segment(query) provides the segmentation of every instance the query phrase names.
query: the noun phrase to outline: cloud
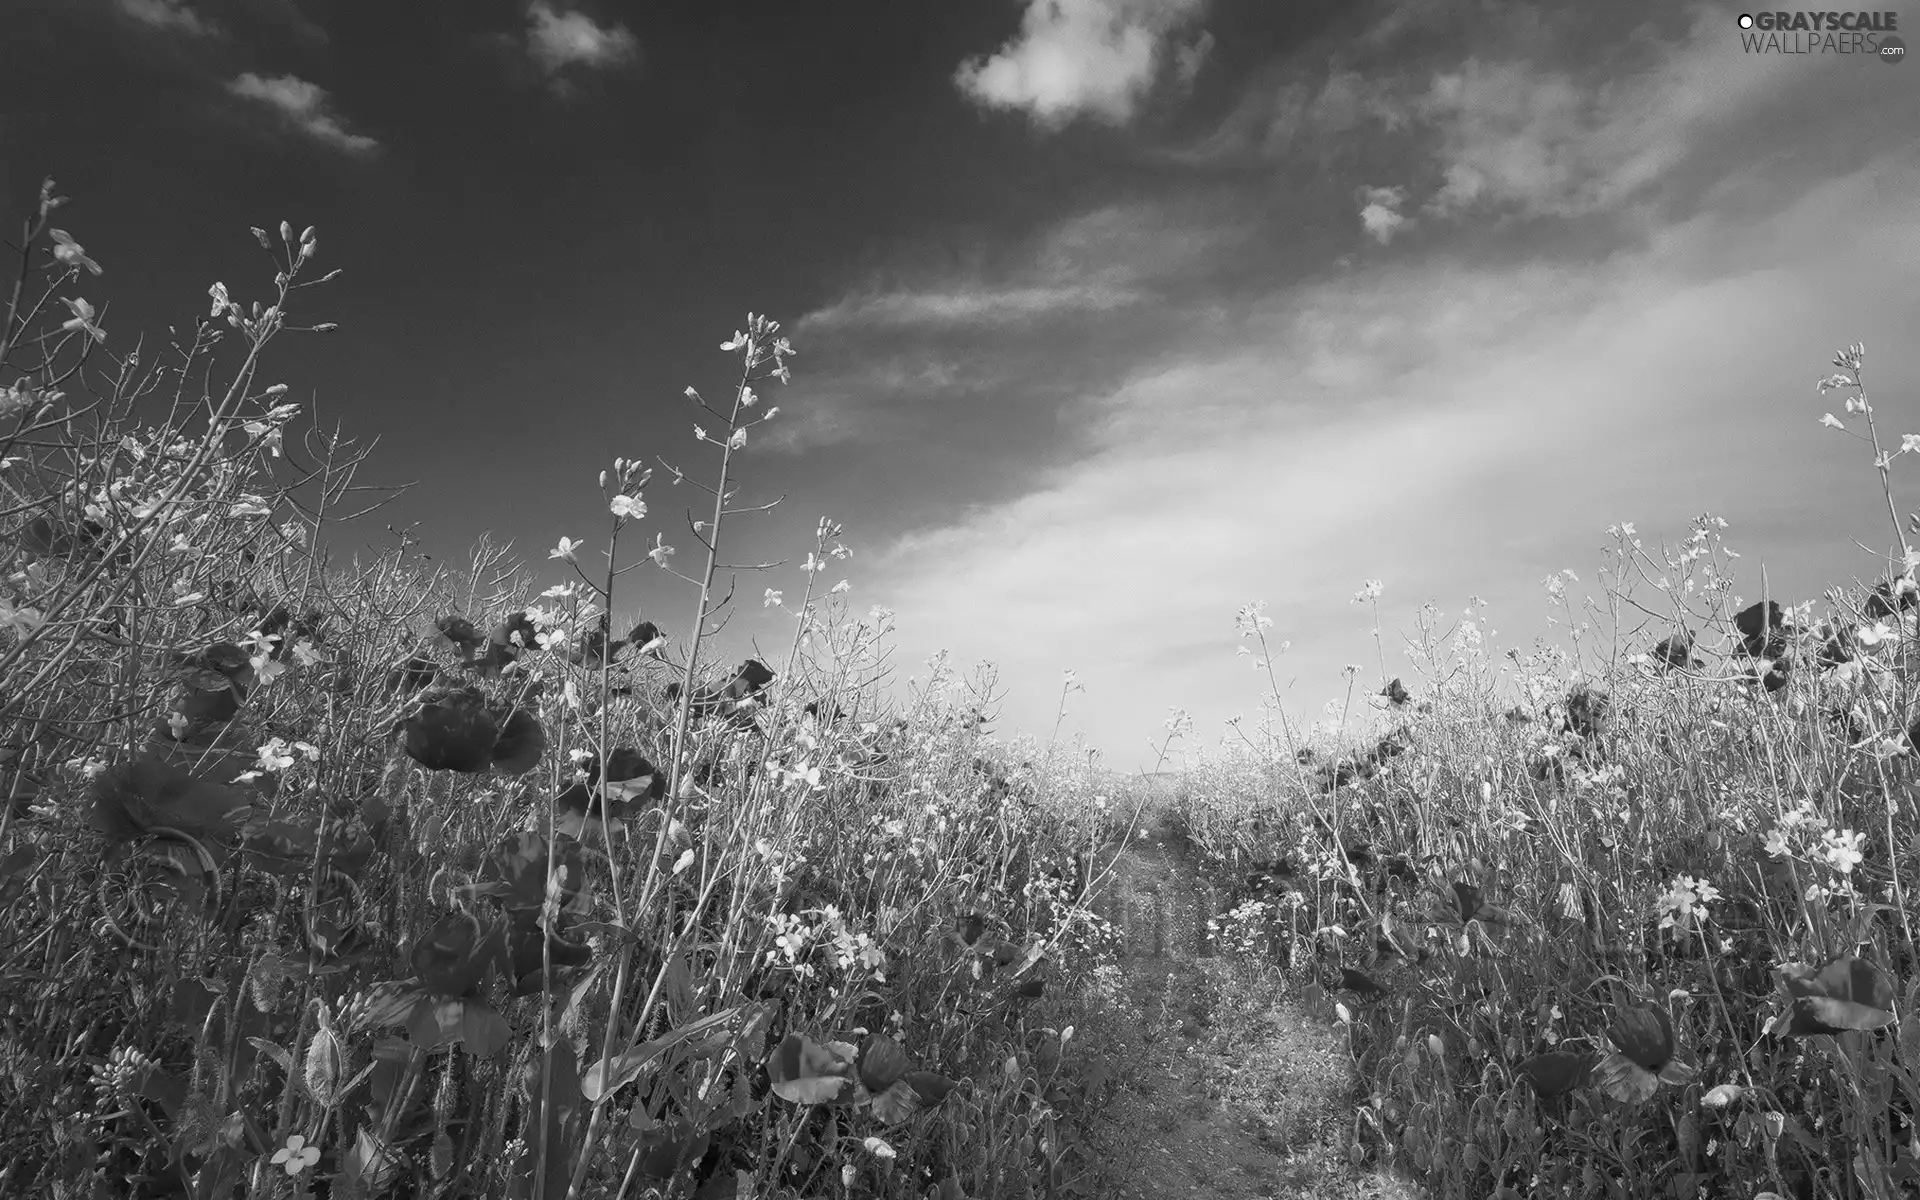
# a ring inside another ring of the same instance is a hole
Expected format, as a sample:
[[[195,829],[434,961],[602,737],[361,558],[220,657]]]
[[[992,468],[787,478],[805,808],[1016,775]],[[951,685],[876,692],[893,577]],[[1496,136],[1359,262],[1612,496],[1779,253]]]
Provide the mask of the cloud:
[[[1588,573],[1607,524],[1636,520],[1650,545],[1705,508],[1729,517],[1748,564],[1741,582],[1756,591],[1762,551],[1779,587],[1797,566],[1808,593],[1820,582],[1806,567],[1822,553],[1844,557],[1847,534],[1872,528],[1869,489],[1855,503],[1817,485],[1852,447],[1822,438],[1813,386],[1834,347],[1862,336],[1870,348],[1920,319],[1920,217],[1898,202],[1920,175],[1906,154],[1775,195],[1784,204],[1771,214],[1714,210],[1652,232],[1643,244],[1582,260],[1496,261],[1437,253],[1274,290],[1233,322],[1137,365],[1118,385],[1087,389],[1065,417],[1085,441],[1032,473],[1041,483],[1020,496],[901,538],[872,561],[862,590],[897,613],[903,661],[945,645],[961,661],[992,660],[1011,689],[1003,729],[1050,728],[1059,670],[1074,667],[1088,688],[1070,721],[1124,753],[1175,703],[1192,707],[1204,727],[1255,706],[1263,685],[1234,655],[1233,611],[1260,597],[1296,649],[1277,664],[1282,682],[1302,680],[1288,707],[1336,693],[1342,661],[1375,662],[1367,617],[1346,602],[1364,578],[1387,580],[1388,674],[1412,674],[1390,633],[1421,601],[1490,597],[1502,648],[1544,629],[1538,579],[1564,566]],[[1726,181],[1726,195],[1758,186],[1767,168],[1760,164]],[[1163,653],[1212,636],[1218,654]],[[1882,371],[1912,379],[1913,365],[1890,359]],[[1768,530],[1758,548],[1739,536],[1754,523]]]
[[[202,17],[183,0],[117,0],[117,7],[124,14],[152,28],[203,37],[213,36],[218,32],[217,27]]]
[[[1206,0],[1029,0],[1019,35],[994,54],[965,60],[955,73],[955,82],[966,96],[987,108],[1025,111],[1042,127],[1057,128],[1086,115],[1118,126],[1132,120],[1171,55],[1177,79],[1190,83],[1212,43],[1209,36],[1179,47],[1174,37],[1201,16]]]
[[[330,108],[327,92],[317,85],[290,75],[268,79],[248,71],[230,82],[227,87],[231,93],[266,105],[278,111],[291,126],[307,136],[343,152],[356,155],[369,154],[378,148],[378,142],[372,137],[350,132]]]
[[[575,11],[559,12],[546,0],[533,0],[528,9],[527,52],[536,64],[550,76],[574,66],[603,70],[620,67],[635,60],[639,53],[639,43],[631,31],[619,23],[604,27],[583,13]]]
[[[1406,202],[1406,190],[1399,187],[1368,187],[1362,189],[1360,219],[1365,232],[1382,245],[1388,244],[1396,233],[1410,221],[1397,210]]]
[[[1442,182],[1423,207],[1436,217],[1503,211],[1526,217],[1570,217],[1611,210],[1675,176],[1703,146],[1735,122],[1750,121],[1766,107],[1808,84],[1810,76],[1787,63],[1756,63],[1728,33],[1722,12],[1698,11],[1690,29],[1655,60],[1631,71],[1614,67],[1597,74],[1541,67],[1530,61],[1469,61],[1437,74],[1413,104],[1421,122],[1434,135]]]
[[[934,291],[898,291],[851,296],[803,316],[796,326],[800,331],[813,332],[856,326],[874,330],[918,326],[1020,326],[1064,314],[1105,312],[1139,302],[1141,294],[1129,288],[1099,284],[1062,285],[1016,286],[981,285]]]

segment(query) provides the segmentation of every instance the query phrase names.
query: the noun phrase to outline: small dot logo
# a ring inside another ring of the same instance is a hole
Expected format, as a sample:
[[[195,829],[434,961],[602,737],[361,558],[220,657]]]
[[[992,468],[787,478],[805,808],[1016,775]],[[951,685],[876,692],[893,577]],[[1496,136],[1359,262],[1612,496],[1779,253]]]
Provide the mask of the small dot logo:
[[[1738,27],[1744,30],[1752,29],[1755,23],[1753,16],[1749,14],[1743,14],[1738,17]]]
[[[1882,61],[1891,63],[1903,61],[1906,50],[1904,43],[1899,37],[1889,36],[1882,39],[1879,45],[1878,55]]]

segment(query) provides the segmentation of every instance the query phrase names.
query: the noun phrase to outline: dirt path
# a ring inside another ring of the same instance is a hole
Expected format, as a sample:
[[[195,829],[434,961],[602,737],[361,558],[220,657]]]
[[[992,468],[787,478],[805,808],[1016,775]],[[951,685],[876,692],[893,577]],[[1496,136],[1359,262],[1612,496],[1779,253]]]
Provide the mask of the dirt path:
[[[1114,1072],[1115,1094],[1091,1134],[1108,1172],[1102,1195],[1119,1200],[1294,1200],[1336,1200],[1341,1197],[1413,1197],[1418,1193],[1391,1180],[1354,1171],[1346,1164],[1343,1131],[1352,1122],[1354,1078],[1336,1031],[1305,1014],[1291,995],[1262,986],[1211,951],[1205,924],[1218,911],[1217,896],[1162,828],[1124,852],[1094,906],[1126,934],[1117,992],[1104,1029],[1121,1053]]]

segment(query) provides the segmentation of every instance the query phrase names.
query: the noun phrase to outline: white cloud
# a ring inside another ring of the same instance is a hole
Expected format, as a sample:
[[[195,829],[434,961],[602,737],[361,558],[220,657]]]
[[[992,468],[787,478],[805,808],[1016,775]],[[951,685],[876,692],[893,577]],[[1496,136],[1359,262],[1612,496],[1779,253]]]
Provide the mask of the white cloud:
[[[1201,15],[1206,0],[1029,0],[1019,35],[994,54],[964,61],[954,79],[964,93],[985,107],[1027,111],[1038,124],[1056,128],[1080,116],[1092,116],[1116,125],[1129,122],[1154,84],[1172,50],[1176,77],[1190,82],[1212,42],[1206,35],[1186,46],[1174,46],[1174,37]]]
[[[1409,220],[1397,210],[1406,202],[1406,189],[1397,187],[1362,188],[1360,218],[1365,232],[1382,245],[1388,244],[1392,238]]]
[[[269,79],[248,71],[230,82],[227,89],[233,94],[262,103],[278,111],[292,127],[317,141],[350,154],[367,154],[378,148],[378,142],[374,138],[348,131],[340,117],[331,111],[327,92],[317,85],[290,75]]]
[[[1128,288],[1092,283],[1059,285],[956,287],[942,290],[881,292],[849,297],[803,316],[795,327],[809,332],[851,326],[880,329],[914,326],[1009,326],[1064,314],[1108,311],[1138,302],[1141,294]]]
[[[152,28],[180,32],[195,36],[213,36],[217,31],[216,27],[201,16],[183,0],[118,0],[117,6],[122,13]]]
[[[1437,155],[1445,181],[1427,202],[1426,210],[1441,217],[1475,211],[1509,211],[1524,216],[1571,216],[1608,211],[1670,177],[1731,122],[1751,120],[1766,101],[1778,101],[1811,81],[1805,70],[1789,62],[1757,60],[1743,53],[1737,39],[1728,35],[1723,12],[1699,12],[1689,34],[1653,64],[1637,72],[1611,71],[1594,85],[1567,71],[1542,68],[1525,61],[1468,62],[1435,75],[1414,108],[1438,138]]]
[[[533,0],[528,9],[527,49],[534,62],[550,75],[574,65],[604,70],[621,66],[638,58],[639,42],[630,30],[619,24],[603,26],[578,11],[559,12],[546,0]]]
[[[1072,419],[1090,441],[1027,495],[902,539],[871,563],[866,592],[898,613],[904,661],[944,644],[962,661],[992,660],[1011,689],[1004,728],[1049,729],[1059,670],[1072,666],[1088,686],[1070,719],[1111,751],[1133,747],[1173,703],[1192,707],[1204,727],[1255,705],[1263,684],[1234,655],[1233,611],[1261,596],[1295,650],[1277,665],[1282,683],[1301,678],[1293,709],[1337,693],[1341,662],[1374,660],[1365,617],[1345,602],[1363,578],[1387,580],[1387,674],[1411,674],[1393,633],[1426,598],[1455,604],[1474,592],[1492,599],[1501,649],[1544,629],[1537,578],[1563,566],[1590,572],[1606,525],[1633,519],[1651,543],[1705,508],[1728,517],[1752,575],[1763,552],[1777,584],[1822,553],[1843,562],[1848,535],[1874,528],[1870,487],[1851,497],[1807,482],[1854,464],[1842,439],[1823,440],[1813,387],[1834,347],[1858,338],[1895,344],[1920,314],[1920,219],[1897,201],[1920,177],[1908,163],[1832,179],[1768,218],[1707,216],[1665,229],[1640,248],[1581,266],[1436,260],[1384,265],[1275,294],[1234,328],[1192,341],[1117,388],[1088,396]],[[1885,359],[1883,388],[1903,394],[1914,364]],[[1766,542],[1742,536],[1742,522],[1765,523]]]

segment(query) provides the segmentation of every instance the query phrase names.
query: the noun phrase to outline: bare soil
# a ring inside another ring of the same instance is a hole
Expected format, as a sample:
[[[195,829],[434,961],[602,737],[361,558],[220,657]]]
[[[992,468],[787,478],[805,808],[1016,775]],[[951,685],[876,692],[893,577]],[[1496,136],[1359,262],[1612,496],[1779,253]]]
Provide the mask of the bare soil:
[[[1292,1200],[1420,1196],[1414,1185],[1348,1165],[1357,1082],[1338,1027],[1307,1014],[1283,976],[1237,964],[1214,953],[1205,925],[1218,911],[1218,895],[1173,837],[1162,827],[1124,850],[1093,904],[1125,936],[1118,977],[1098,1020],[1100,1043],[1114,1062],[1107,1096],[1088,1135],[1102,1176],[1098,1194],[1116,1200]]]

